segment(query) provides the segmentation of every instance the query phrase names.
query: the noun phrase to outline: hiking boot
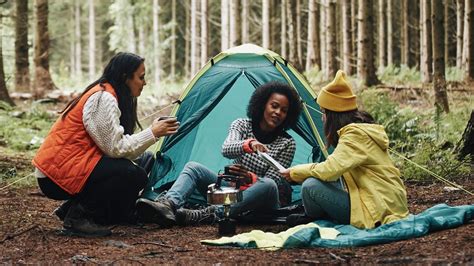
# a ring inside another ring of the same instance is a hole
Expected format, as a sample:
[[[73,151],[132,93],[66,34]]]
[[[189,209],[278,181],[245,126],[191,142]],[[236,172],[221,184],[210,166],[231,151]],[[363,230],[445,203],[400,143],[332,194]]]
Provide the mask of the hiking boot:
[[[65,230],[63,232],[68,235],[72,235],[84,237],[98,237],[107,236],[111,235],[111,230],[106,227],[98,225],[93,221],[88,213],[84,207],[81,204],[75,203],[70,206],[70,207],[64,219],[63,226]]]
[[[72,200],[68,200],[64,202],[52,212],[62,221],[64,221],[65,218],[68,211],[72,204]]]
[[[289,227],[293,227],[302,224],[306,224],[312,222],[313,222],[317,219],[308,216],[305,214],[290,214],[286,219],[286,223]]]
[[[201,209],[194,210],[190,209],[181,208],[176,211],[176,221],[178,225],[184,226],[188,225],[207,224],[213,224],[219,220],[215,210],[217,210],[216,206],[211,205],[211,206]]]
[[[146,223],[155,223],[160,225],[164,227],[170,227],[176,223],[175,210],[176,209],[173,203],[169,200],[164,197],[160,197],[156,201],[152,201],[145,198],[139,198],[136,202],[136,208],[138,215],[140,221]]]

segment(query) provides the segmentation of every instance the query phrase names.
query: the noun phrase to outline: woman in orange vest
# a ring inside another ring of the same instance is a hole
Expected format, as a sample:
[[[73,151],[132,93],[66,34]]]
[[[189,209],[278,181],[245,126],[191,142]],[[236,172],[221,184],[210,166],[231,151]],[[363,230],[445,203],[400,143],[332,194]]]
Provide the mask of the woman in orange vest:
[[[118,53],[109,62],[100,78],[88,86],[82,93],[68,104],[48,134],[33,160],[35,172],[40,189],[47,197],[57,200],[68,200],[54,212],[63,221],[64,233],[86,236],[103,236],[112,234],[109,229],[98,224],[107,224],[133,222],[135,202],[140,192],[148,182],[147,172],[143,167],[146,161],[148,166],[153,157],[143,152],[160,137],[177,133],[179,123],[175,118],[165,119],[155,119],[150,127],[143,130],[137,119],[137,99],[146,84],[144,59],[132,53]],[[135,133],[137,126],[141,128],[140,132]],[[137,163],[132,162],[138,158]]]

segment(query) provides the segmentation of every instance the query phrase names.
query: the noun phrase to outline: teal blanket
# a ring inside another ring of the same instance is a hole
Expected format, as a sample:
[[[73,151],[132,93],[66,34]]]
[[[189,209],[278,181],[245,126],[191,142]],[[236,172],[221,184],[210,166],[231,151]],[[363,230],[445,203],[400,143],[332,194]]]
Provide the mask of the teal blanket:
[[[457,227],[466,223],[474,217],[474,205],[467,205],[451,207],[445,204],[440,204],[426,210],[418,215],[410,215],[406,218],[389,224],[386,224],[374,229],[359,229],[349,225],[337,225],[328,221],[320,220],[315,222],[318,226],[304,226],[297,228],[292,228],[279,234],[265,233],[257,230],[231,237],[225,237],[215,240],[204,240],[200,243],[211,245],[226,246],[233,246],[251,248],[271,248],[269,249],[304,247],[344,247],[363,246],[381,244],[423,236],[431,232]],[[334,229],[338,231],[335,237],[324,237],[325,233],[321,234],[322,228],[326,229]],[[276,239],[275,236],[279,238],[269,245],[269,240]],[[283,241],[280,237],[284,237]]]

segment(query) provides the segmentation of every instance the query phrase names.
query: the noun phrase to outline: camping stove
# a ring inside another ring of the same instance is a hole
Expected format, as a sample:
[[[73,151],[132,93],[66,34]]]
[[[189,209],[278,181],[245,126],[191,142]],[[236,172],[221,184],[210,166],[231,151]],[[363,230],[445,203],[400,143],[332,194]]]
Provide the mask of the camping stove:
[[[236,231],[236,221],[230,218],[230,208],[232,204],[243,201],[242,191],[238,188],[240,188],[240,180],[238,176],[230,175],[228,172],[228,168],[226,167],[224,174],[218,175],[217,182],[208,186],[207,196],[207,200],[209,204],[218,205],[222,205],[224,208],[224,213],[223,218],[218,221],[219,229],[218,228],[219,235],[234,235]],[[235,183],[235,186],[224,186],[222,183],[223,180],[231,183]]]

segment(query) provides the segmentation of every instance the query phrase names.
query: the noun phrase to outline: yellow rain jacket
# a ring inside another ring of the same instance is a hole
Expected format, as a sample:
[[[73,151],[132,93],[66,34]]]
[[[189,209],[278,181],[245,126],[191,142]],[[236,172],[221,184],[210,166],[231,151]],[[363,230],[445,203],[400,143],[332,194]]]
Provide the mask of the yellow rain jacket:
[[[381,224],[389,223],[405,217],[409,214],[407,205],[406,192],[405,186],[400,178],[400,173],[391,160],[388,153],[388,139],[383,126],[374,124],[352,123],[338,130],[339,142],[333,153],[323,162],[315,164],[302,164],[290,168],[290,175],[292,180],[302,183],[306,178],[314,177],[324,181],[336,181],[342,174],[350,197],[351,212],[350,223],[354,226],[360,228],[373,228]]]

